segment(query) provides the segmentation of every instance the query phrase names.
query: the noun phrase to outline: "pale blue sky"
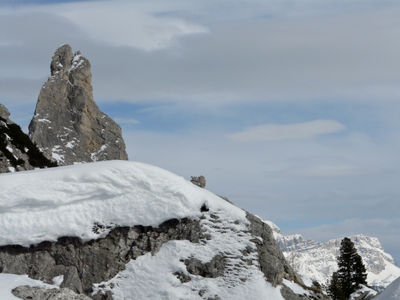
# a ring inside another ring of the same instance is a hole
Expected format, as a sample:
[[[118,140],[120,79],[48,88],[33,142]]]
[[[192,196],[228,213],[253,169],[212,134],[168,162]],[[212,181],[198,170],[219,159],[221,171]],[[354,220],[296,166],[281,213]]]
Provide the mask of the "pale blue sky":
[[[299,232],[310,238],[322,240],[358,233],[378,236],[386,249],[400,262],[400,206],[399,201],[400,151],[400,78],[398,74],[400,67],[400,4],[396,1],[350,0],[302,1],[293,0],[151,1],[0,1],[0,101],[9,107],[14,120],[26,127],[32,115],[39,91],[49,72],[49,60],[59,44],[68,43],[76,50],[80,50],[91,60],[95,99],[101,108],[121,124],[131,159],[152,163],[185,176],[202,174],[207,177],[209,189],[228,197],[240,206],[276,223],[286,232]]]

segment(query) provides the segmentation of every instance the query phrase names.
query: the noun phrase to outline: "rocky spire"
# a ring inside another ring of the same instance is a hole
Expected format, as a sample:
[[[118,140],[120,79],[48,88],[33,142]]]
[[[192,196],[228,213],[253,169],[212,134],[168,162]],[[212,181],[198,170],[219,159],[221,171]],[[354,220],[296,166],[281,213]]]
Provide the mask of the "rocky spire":
[[[55,160],[60,165],[69,165],[74,163],[107,160],[128,160],[120,127],[109,117],[100,110],[94,101],[91,83],[92,76],[90,62],[78,51],[74,55],[69,45],[63,45],[55,52],[50,65],[51,75],[41,89],[34,116],[29,126],[29,133],[31,138],[49,159]]]

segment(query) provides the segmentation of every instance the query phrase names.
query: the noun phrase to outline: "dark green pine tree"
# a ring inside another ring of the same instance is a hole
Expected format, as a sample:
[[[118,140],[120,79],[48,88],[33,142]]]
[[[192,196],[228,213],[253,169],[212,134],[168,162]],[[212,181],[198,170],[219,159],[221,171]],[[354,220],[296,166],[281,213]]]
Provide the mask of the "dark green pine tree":
[[[354,268],[354,275],[353,279],[356,286],[359,287],[360,284],[366,285],[367,283],[366,278],[367,280],[367,275],[365,265],[363,264],[361,256],[358,254],[355,255]]]
[[[332,275],[328,288],[328,294],[332,299],[333,300],[346,300],[346,298],[341,288],[341,283],[338,277],[338,273],[336,272],[335,271]]]
[[[331,286],[333,291],[337,289],[341,291],[336,294],[338,298],[333,299],[348,299],[352,293],[356,291],[359,288],[360,284],[366,284],[367,273],[361,257],[357,252],[352,241],[346,237],[341,241],[340,254],[338,258],[338,271],[332,276],[331,283],[333,282],[335,286]],[[342,296],[345,298],[340,298]]]

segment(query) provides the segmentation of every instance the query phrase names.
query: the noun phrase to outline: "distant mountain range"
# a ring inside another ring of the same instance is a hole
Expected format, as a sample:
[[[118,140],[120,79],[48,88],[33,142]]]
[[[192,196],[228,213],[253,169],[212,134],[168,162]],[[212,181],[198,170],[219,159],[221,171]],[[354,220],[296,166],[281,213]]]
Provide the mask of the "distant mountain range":
[[[316,280],[323,285],[329,280],[331,275],[337,268],[336,258],[339,254],[341,238],[330,240],[326,242],[321,242],[304,239],[302,235],[298,234],[290,235],[283,235],[279,227],[271,221],[265,221],[272,229],[277,243],[287,260],[294,270],[304,277]],[[361,235],[356,235],[350,237],[362,258],[368,273],[367,281],[370,286],[379,291],[385,288],[397,278],[400,277],[400,268],[396,266],[393,257],[384,250],[378,238]]]

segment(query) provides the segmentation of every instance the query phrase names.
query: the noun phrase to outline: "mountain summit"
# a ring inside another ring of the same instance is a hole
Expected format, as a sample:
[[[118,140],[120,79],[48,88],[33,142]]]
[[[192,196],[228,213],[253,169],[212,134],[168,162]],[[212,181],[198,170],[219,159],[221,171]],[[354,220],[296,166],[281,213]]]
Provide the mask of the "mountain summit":
[[[29,126],[29,134],[33,142],[42,150],[46,157],[62,165],[68,165],[78,162],[87,162],[107,160],[128,160],[120,127],[109,117],[100,110],[93,99],[91,66],[89,60],[82,56],[79,51],[73,54],[72,49],[69,45],[64,45],[56,50],[50,65],[51,75],[41,90],[37,103],[34,116]]]

